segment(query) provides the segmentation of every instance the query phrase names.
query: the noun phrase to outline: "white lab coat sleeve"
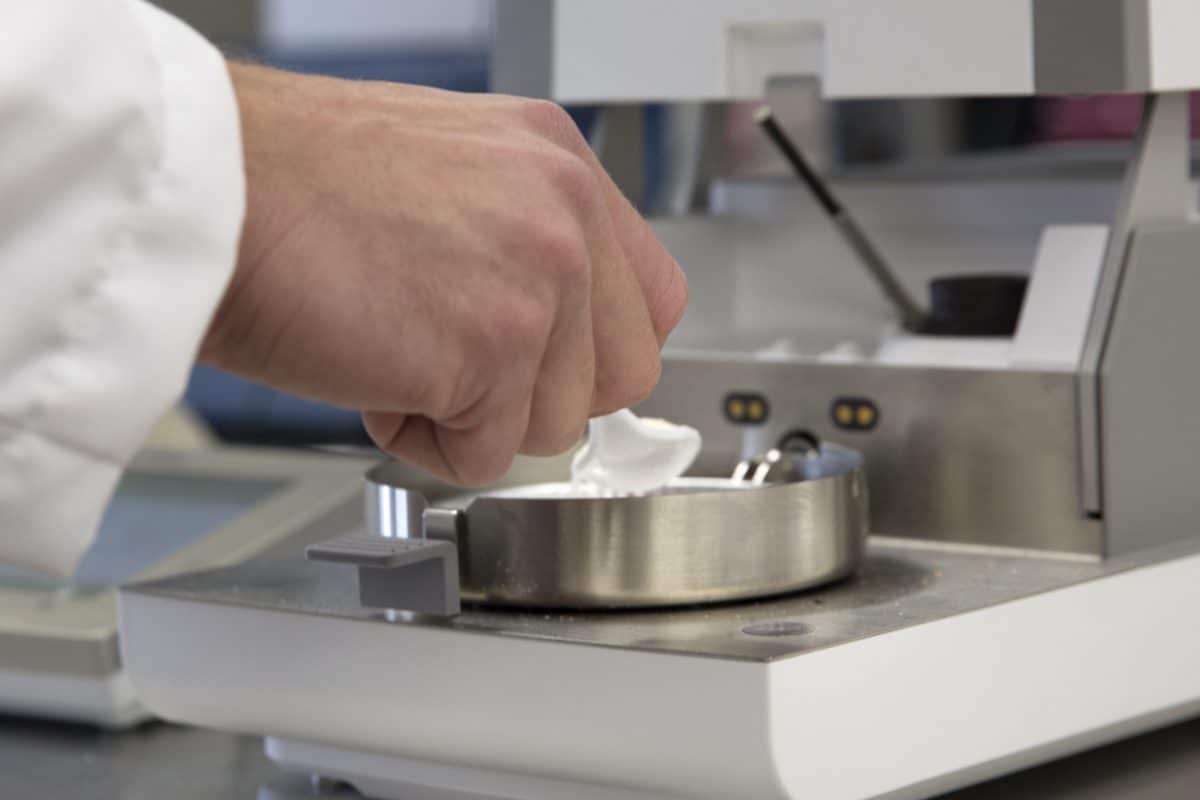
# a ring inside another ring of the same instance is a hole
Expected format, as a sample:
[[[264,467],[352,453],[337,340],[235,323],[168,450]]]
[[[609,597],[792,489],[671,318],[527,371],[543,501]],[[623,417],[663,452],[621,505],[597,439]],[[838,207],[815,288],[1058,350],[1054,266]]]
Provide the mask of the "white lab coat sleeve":
[[[234,267],[245,199],[237,104],[223,58],[210,44],[173,17],[135,0],[40,0],[0,6],[0,561],[68,576],[88,547],[123,468],[155,422],[182,392],[194,354]]]

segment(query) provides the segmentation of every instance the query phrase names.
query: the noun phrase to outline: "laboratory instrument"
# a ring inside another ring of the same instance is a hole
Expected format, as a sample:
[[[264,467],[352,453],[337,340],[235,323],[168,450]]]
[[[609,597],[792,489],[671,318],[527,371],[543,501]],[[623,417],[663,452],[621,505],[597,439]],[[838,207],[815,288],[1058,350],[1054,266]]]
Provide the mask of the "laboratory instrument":
[[[1064,177],[832,183],[912,295],[937,276],[1017,274],[1027,278],[1015,332],[996,336],[932,336],[907,332],[830,222],[792,181],[730,181],[712,188],[713,214],[658,222],[655,230],[689,272],[692,307],[668,349],[661,385],[637,411],[695,427],[704,441],[691,479],[720,476],[799,431],[862,453],[872,535],[856,573],[806,592],[715,605],[620,611],[462,604],[458,614],[363,606],[356,568],[294,558],[144,584],[121,595],[126,660],[149,707],[171,719],[267,736],[267,755],[286,768],[349,781],[369,795],[547,799],[928,797],[1200,714],[1200,642],[1187,615],[1200,601],[1200,506],[1192,460],[1200,445],[1200,381],[1191,365],[1200,293],[1200,236],[1189,169],[1187,92],[1200,87],[1200,57],[1188,32],[1200,29],[1200,7],[1189,0],[812,0],[697,0],[653,10],[637,0],[512,2],[498,4],[494,89],[581,103],[759,101],[778,80],[817,80],[826,99],[1143,93],[1145,116],[1120,185]],[[604,541],[555,577],[614,591],[668,567],[678,552],[650,547],[639,561]],[[724,532],[758,537],[768,530],[750,521]],[[424,540],[449,553],[421,511]],[[660,526],[648,519],[640,532],[652,544]]]

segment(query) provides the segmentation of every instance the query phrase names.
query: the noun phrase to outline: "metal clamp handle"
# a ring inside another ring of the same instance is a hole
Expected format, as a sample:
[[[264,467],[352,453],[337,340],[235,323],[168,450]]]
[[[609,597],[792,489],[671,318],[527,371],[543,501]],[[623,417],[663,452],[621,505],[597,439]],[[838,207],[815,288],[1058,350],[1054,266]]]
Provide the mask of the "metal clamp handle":
[[[461,609],[457,547],[452,542],[426,538],[386,538],[356,534],[352,534],[308,547],[305,556],[310,560],[353,565],[357,567],[360,603],[365,607],[400,609],[444,616],[458,615]]]
[[[774,475],[777,480],[795,480],[807,478],[800,459],[820,459],[823,453],[821,443],[815,435],[807,431],[795,430],[784,434],[776,445],[760,456],[744,459],[737,464],[730,480],[750,483],[756,486],[766,484]]]

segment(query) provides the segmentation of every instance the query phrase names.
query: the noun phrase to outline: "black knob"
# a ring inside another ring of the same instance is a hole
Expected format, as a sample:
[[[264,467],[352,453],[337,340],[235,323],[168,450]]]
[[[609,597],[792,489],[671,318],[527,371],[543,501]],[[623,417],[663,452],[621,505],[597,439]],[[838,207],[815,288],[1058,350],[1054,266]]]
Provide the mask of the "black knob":
[[[932,280],[930,284],[931,310],[926,324],[920,332],[927,335],[950,336],[1014,336],[1028,285],[1028,277],[1021,275],[993,275],[948,276]]]

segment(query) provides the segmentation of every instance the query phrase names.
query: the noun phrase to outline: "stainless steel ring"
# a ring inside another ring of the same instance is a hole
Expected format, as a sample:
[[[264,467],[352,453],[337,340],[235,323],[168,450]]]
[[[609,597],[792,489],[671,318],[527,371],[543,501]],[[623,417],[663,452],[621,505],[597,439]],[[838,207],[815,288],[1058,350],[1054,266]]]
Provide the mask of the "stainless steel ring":
[[[653,607],[731,601],[783,593],[814,586],[847,575],[858,565],[867,532],[867,492],[861,457],[853,451],[826,443],[819,457],[805,459],[806,480],[757,485],[725,479],[683,478],[655,494],[615,498],[537,497],[538,486],[471,496],[431,508],[422,495],[406,490],[396,476],[401,468],[385,463],[368,472],[367,510],[370,531],[383,537],[444,539],[457,545],[462,597],[469,602],[532,607],[583,608]]]

